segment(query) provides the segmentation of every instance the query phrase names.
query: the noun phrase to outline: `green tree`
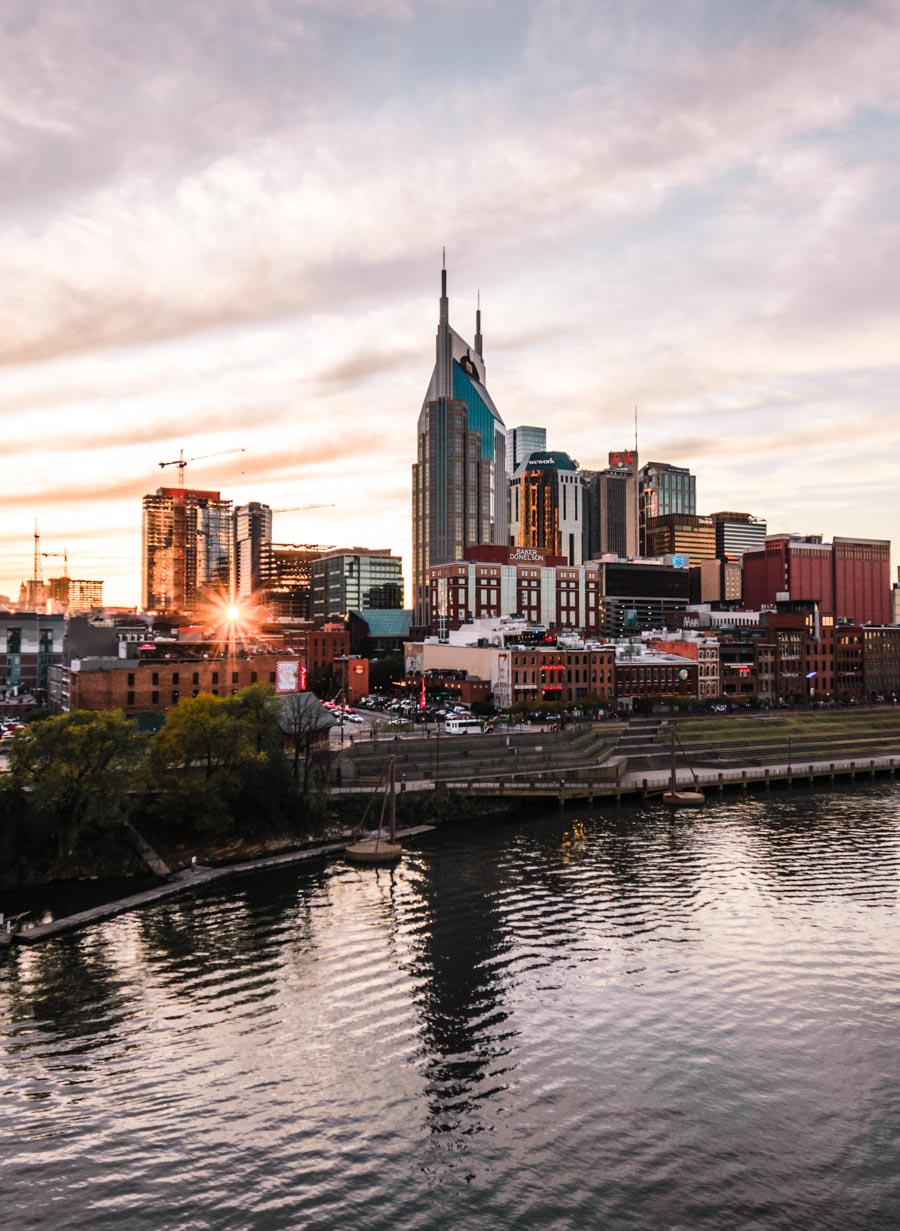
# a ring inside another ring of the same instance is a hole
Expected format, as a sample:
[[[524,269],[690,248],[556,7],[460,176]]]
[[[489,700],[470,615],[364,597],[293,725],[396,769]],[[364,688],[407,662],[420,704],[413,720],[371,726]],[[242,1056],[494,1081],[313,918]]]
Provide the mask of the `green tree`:
[[[155,778],[170,771],[189,771],[193,776],[200,775],[208,781],[215,775],[221,778],[229,776],[242,762],[257,754],[253,727],[228,699],[202,693],[195,697],[183,698],[168,712],[163,727],[153,739],[151,757],[151,771]]]
[[[157,821],[186,833],[225,832],[239,820],[244,828],[257,830],[274,824],[289,812],[290,779],[283,753],[278,702],[269,686],[254,685],[226,699],[207,694],[183,699],[168,712],[163,727],[152,740],[147,772],[154,795],[152,810]]]
[[[46,838],[54,843],[59,862],[72,854],[80,838],[89,830],[118,824],[129,817],[134,805],[134,771],[144,752],[133,725],[118,711],[76,711],[31,723],[17,735],[10,747],[9,789],[21,792],[27,803],[29,818],[45,831]]]

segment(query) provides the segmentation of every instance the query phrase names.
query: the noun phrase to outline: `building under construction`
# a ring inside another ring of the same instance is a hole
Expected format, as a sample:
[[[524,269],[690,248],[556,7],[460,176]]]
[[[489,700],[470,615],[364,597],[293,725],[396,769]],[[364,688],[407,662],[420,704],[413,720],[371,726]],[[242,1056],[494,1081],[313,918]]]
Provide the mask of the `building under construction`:
[[[143,497],[142,552],[142,604],[144,610],[160,612],[190,612],[201,602],[206,594],[218,589],[230,593],[232,550],[232,501],[220,499],[220,492],[179,488],[158,488],[155,494]]]

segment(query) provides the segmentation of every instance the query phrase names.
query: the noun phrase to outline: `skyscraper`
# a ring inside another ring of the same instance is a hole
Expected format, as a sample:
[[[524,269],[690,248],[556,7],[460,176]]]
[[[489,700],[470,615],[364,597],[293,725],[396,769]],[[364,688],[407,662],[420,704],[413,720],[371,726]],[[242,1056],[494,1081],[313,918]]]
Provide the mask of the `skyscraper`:
[[[546,428],[523,425],[507,430],[506,472],[510,478],[521,464],[533,453],[546,452],[547,448],[547,437]]]
[[[585,486],[585,559],[594,559],[610,554],[625,558],[638,556],[638,453],[632,449],[609,452],[609,467],[603,471],[581,471]]]
[[[428,570],[434,565],[461,559],[466,547],[483,543],[506,544],[508,533],[506,466],[506,428],[486,388],[479,306],[473,348],[449,325],[446,268],[441,274],[441,291],[435,365],[418,421],[417,461],[413,465],[413,584],[414,624],[423,625],[429,621]]]
[[[260,589],[268,574],[272,532],[272,511],[268,505],[254,501],[238,507],[234,514],[234,580],[235,594],[239,596],[249,595]]]
[[[220,499],[220,492],[177,488],[159,488],[156,493],[143,497],[142,552],[142,602],[145,610],[184,612],[194,609],[206,591],[231,589],[232,501]]]
[[[513,546],[544,549],[553,555],[565,557],[570,566],[583,564],[584,526],[584,483],[575,463],[568,454],[554,451],[533,452],[518,468],[510,481],[510,539]]]
[[[648,520],[674,513],[692,515],[696,514],[696,479],[687,468],[679,467],[666,463],[649,462],[640,469],[640,546],[642,554],[649,554],[646,535]]]

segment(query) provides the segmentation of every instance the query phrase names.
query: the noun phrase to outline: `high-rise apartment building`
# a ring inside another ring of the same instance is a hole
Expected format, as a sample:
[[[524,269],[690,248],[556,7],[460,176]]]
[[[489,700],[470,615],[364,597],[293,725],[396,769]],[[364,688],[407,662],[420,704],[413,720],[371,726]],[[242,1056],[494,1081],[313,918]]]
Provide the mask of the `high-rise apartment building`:
[[[583,561],[584,527],[584,483],[574,461],[565,452],[545,452],[532,453],[517,469],[510,481],[510,544],[518,547],[543,549],[552,555],[564,557],[569,565],[580,565]]]
[[[327,619],[332,616],[345,616],[349,611],[403,609],[402,559],[392,555],[389,550],[380,550],[355,547],[350,549],[340,549],[327,552],[312,562],[310,575],[311,613],[315,620]]]
[[[546,452],[547,448],[547,436],[545,428],[533,426],[522,425],[507,430],[506,469],[507,474],[510,478],[523,462],[533,453]]]
[[[103,581],[63,577],[49,579],[50,598],[56,610],[60,610],[70,615],[75,615],[103,607]]]
[[[143,497],[142,552],[142,601],[145,611],[191,612],[209,591],[230,592],[232,549],[232,501],[220,499],[220,492],[177,488],[159,488],[156,493]]]
[[[649,519],[674,514],[694,515],[696,511],[696,478],[687,468],[679,467],[667,463],[649,462],[640,469],[640,541],[641,555],[651,555],[646,540],[646,530]]]
[[[486,387],[480,309],[476,312],[475,346],[470,346],[449,324],[446,268],[442,273],[435,365],[418,421],[417,459],[412,468],[413,494],[413,597],[416,625],[429,622],[428,570],[434,565],[462,558],[465,547],[480,543],[506,544],[508,536],[508,503],[506,473],[506,429]]]
[[[268,505],[257,502],[251,502],[237,508],[234,513],[234,593],[239,596],[248,596],[260,590],[268,571],[272,542],[272,511]]]

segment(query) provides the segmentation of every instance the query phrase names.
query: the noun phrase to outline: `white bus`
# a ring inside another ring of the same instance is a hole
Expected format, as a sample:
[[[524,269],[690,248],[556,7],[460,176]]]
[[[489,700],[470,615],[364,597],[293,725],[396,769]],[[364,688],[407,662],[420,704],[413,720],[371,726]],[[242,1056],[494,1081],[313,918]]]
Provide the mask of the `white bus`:
[[[447,733],[453,733],[472,734],[481,733],[483,729],[483,725],[480,720],[470,715],[455,715],[447,718],[445,725],[445,729]]]

